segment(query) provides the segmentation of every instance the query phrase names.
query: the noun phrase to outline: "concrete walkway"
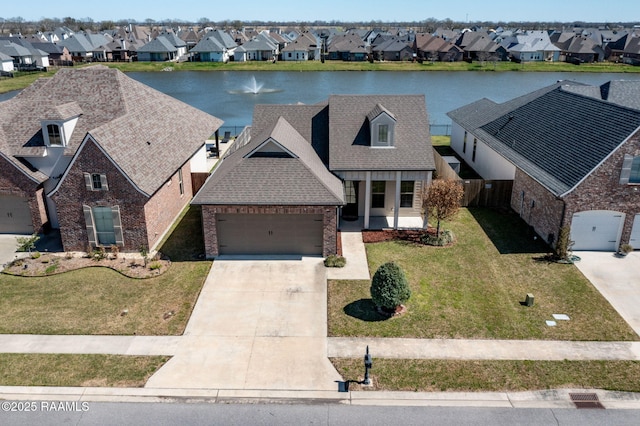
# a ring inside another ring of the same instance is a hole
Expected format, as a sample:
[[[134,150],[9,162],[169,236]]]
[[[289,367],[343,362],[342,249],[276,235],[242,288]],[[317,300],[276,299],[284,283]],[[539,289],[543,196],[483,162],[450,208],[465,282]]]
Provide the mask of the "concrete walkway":
[[[302,260],[216,260],[202,290],[178,349],[172,359],[149,379],[146,388],[174,388],[312,390],[335,390],[341,378],[326,356],[327,314],[326,271],[321,258],[302,258]]]
[[[342,256],[347,260],[345,267],[341,268],[328,268],[327,273],[327,278],[334,280],[369,280],[370,276],[365,247],[363,241],[361,232],[353,231],[341,231]]]

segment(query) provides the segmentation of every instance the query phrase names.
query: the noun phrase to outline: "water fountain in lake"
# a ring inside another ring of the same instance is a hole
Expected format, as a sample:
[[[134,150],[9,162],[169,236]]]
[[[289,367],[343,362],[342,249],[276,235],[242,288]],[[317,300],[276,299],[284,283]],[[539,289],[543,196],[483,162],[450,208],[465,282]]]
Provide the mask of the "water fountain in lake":
[[[258,83],[255,77],[256,76],[252,76],[248,84],[244,85],[242,89],[238,90],[229,90],[228,92],[232,94],[253,94],[257,95],[259,94],[281,92],[281,89],[276,89],[264,88],[264,83]]]

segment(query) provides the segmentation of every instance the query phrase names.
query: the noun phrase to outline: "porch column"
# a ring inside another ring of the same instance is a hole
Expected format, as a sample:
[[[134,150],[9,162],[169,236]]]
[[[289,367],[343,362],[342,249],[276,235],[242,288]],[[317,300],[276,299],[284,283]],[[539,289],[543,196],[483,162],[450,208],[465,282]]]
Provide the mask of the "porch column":
[[[369,229],[370,210],[371,204],[371,171],[366,171],[365,190],[365,208],[364,225],[364,229]]]
[[[398,230],[399,213],[401,193],[401,182],[402,172],[397,170],[396,175],[395,200],[394,211],[394,229]]]

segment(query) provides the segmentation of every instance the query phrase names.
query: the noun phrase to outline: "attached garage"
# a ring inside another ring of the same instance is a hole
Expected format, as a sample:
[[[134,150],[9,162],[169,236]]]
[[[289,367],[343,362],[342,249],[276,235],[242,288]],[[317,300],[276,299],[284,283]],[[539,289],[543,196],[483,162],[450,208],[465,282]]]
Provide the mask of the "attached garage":
[[[32,234],[34,231],[29,203],[27,198],[13,195],[0,195],[0,233],[28,234]]]
[[[620,239],[624,224],[625,214],[620,212],[601,210],[595,210],[575,213],[572,218],[571,227],[571,240],[574,241],[573,250],[598,251],[616,251],[619,245]]]
[[[323,255],[323,215],[315,214],[219,214],[216,219],[218,232],[218,245],[220,254],[246,254],[250,255],[271,254]]]

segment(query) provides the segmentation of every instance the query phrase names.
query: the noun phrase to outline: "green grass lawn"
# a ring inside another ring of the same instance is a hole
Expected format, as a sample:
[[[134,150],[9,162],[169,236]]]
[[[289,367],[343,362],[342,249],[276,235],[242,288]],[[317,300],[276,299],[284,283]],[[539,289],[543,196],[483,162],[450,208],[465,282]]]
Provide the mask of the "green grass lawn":
[[[5,354],[0,354],[0,386],[53,386],[76,387],[84,386],[91,387],[143,387],[149,377],[163,365],[170,358],[165,356],[92,355],[60,354]]]
[[[433,247],[398,241],[367,244],[366,248],[371,275],[384,262],[395,261],[405,270],[413,294],[407,304],[408,313],[400,317],[386,320],[375,312],[370,296],[368,281],[330,281],[329,286],[329,335],[334,336],[359,336],[437,338],[581,340],[623,341],[638,340],[637,335],[578,270],[574,265],[550,263],[542,259],[548,248],[533,236],[516,214],[486,209],[462,209],[455,220],[443,225],[455,233],[458,241],[451,247]],[[572,320],[559,322],[558,327],[548,327],[544,321],[552,319],[552,314],[567,314]],[[528,292],[535,296],[535,306],[527,307],[520,305]]]
[[[210,261],[197,260],[200,254],[204,252],[199,209],[187,208],[161,248],[162,252],[170,256],[172,263],[167,272],[159,276],[146,279],[128,278],[108,268],[88,268],[46,277],[24,277],[0,275],[0,333],[27,334],[178,335],[182,334],[211,265]],[[166,317],[170,311],[174,314]]]
[[[587,389],[601,389],[630,392],[640,392],[640,362],[636,361],[478,361],[452,360],[414,360],[380,359],[374,358],[371,373],[373,387],[367,389],[376,390],[429,392],[454,391],[464,392],[493,391],[521,391],[564,388]],[[345,380],[363,380],[362,359],[332,359],[333,363]],[[355,384],[351,389],[358,390],[363,388]]]

